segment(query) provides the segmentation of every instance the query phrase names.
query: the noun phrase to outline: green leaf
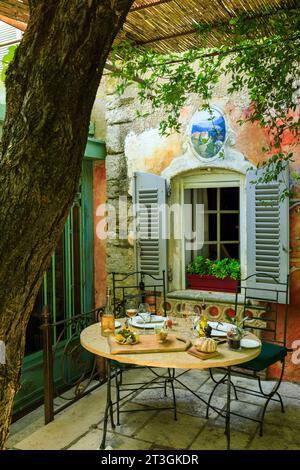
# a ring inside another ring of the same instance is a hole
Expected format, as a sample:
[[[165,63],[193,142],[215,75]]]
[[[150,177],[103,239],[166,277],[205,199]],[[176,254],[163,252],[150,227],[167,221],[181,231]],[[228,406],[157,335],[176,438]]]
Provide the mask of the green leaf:
[[[16,45],[12,45],[8,47],[8,52],[3,56],[2,61],[2,66],[1,79],[4,83],[5,80],[7,69],[14,56],[15,53],[18,46],[17,43]]]

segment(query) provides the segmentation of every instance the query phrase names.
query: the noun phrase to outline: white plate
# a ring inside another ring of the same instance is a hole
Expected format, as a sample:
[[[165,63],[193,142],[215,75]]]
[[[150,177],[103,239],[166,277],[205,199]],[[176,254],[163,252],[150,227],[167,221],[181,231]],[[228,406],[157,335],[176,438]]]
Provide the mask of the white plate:
[[[145,327],[141,317],[137,316],[129,320],[130,325],[135,327],[138,328],[153,329],[157,327],[160,327],[166,319],[166,317],[151,315],[151,323],[150,321],[145,323]]]
[[[225,337],[227,336],[227,332],[225,331],[218,330],[214,329],[212,329],[211,336],[220,337]],[[198,332],[199,330],[199,325],[196,328]]]
[[[115,321],[115,328],[117,328],[121,327],[121,323],[119,321]]]
[[[218,330],[218,332],[226,332],[231,329],[233,325],[232,325],[229,323],[224,322],[220,323],[221,322],[215,322],[209,321],[208,323],[212,328],[214,330]]]
[[[255,348],[260,346],[260,342],[256,340],[244,338],[245,339],[241,339],[241,347],[248,348]]]

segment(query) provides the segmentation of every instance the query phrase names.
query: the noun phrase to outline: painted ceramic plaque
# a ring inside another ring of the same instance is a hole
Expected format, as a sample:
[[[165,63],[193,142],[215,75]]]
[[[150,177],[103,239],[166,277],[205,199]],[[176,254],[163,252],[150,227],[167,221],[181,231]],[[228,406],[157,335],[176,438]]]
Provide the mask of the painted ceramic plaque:
[[[224,144],[226,136],[226,123],[223,115],[217,108],[210,108],[210,110],[201,110],[195,113],[192,119],[190,128],[191,136],[191,142],[194,149],[199,156],[205,159],[210,159],[215,157],[221,150]]]

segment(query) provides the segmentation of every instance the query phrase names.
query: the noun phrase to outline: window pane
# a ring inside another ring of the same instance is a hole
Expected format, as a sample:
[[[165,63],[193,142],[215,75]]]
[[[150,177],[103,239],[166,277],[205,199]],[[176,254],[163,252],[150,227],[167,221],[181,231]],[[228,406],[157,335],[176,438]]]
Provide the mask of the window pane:
[[[216,210],[217,208],[217,190],[214,188],[205,188],[196,190],[194,197],[195,198],[194,203],[203,204],[204,204],[204,209],[205,211],[212,210]]]
[[[222,214],[220,215],[221,225],[220,231],[221,235],[221,241],[238,241],[239,239],[239,214]]]
[[[208,189],[202,191],[206,191],[207,193],[207,210],[216,210],[217,208],[217,189],[212,188],[208,188]]]
[[[221,255],[220,257],[221,259],[226,258],[233,258],[239,260],[239,245],[238,243],[234,244],[223,244],[222,242],[220,252],[221,250]]]
[[[214,242],[212,241],[217,241],[217,215],[215,214],[205,214],[204,217],[204,240]]]
[[[220,209],[223,210],[239,210],[239,188],[235,187],[231,188],[220,188]]]
[[[217,250],[217,244],[211,244],[207,245],[204,245],[202,249],[196,254],[199,255],[200,255],[206,258],[212,259],[216,259],[218,257]]]

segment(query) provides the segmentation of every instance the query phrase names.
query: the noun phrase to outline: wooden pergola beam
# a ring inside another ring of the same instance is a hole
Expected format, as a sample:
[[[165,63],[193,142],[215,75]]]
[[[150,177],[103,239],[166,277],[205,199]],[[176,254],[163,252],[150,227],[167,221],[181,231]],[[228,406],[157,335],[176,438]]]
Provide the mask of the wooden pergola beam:
[[[140,10],[149,9],[152,7],[158,6],[165,3],[169,3],[175,0],[156,0],[149,4],[145,4],[134,7],[134,5],[130,10],[130,12],[138,11]]]
[[[23,0],[23,2],[16,2],[11,0],[7,0],[4,2],[5,1],[0,2],[0,15],[2,15],[15,21],[27,23],[29,18],[29,11],[28,2],[27,0]]]
[[[7,17],[0,14],[0,21],[1,21],[22,31],[24,31],[26,30],[27,24],[23,22],[18,21]]]

